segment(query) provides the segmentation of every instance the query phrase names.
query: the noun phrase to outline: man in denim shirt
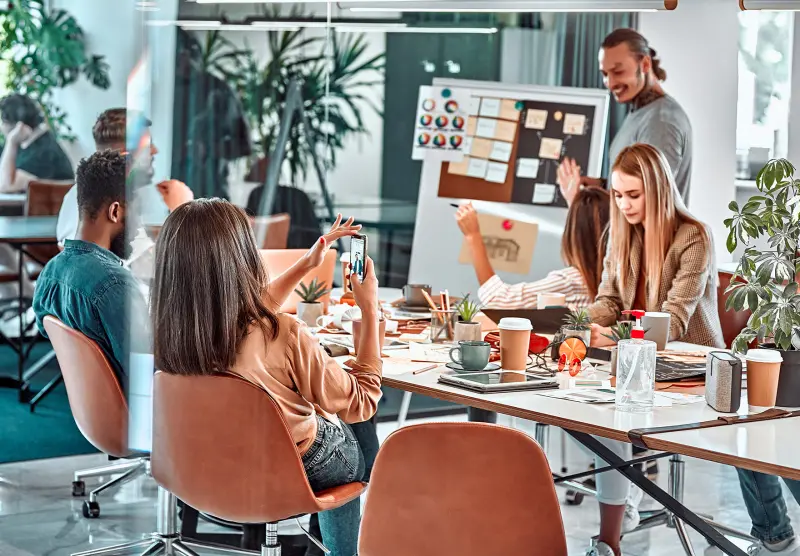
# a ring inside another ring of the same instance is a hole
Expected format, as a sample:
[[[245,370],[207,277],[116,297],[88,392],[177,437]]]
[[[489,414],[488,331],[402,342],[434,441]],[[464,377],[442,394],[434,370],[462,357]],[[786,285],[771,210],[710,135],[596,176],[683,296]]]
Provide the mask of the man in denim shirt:
[[[96,153],[81,161],[77,170],[77,193],[80,221],[76,240],[66,240],[64,250],[47,264],[37,282],[33,302],[33,307],[40,331],[46,336],[42,323],[44,316],[51,315],[98,343],[113,367],[124,391],[127,387],[128,352],[151,353],[149,317],[146,303],[137,281],[128,269],[123,266],[123,259],[129,255],[130,245],[127,235],[126,214],[130,213],[126,197],[126,157],[118,152],[107,150]]]

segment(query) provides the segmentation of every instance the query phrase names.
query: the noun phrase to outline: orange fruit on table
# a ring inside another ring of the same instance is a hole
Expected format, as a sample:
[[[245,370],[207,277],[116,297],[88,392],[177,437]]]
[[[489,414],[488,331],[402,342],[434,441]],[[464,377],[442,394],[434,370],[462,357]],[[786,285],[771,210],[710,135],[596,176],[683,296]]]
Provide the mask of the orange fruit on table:
[[[581,338],[575,337],[569,337],[564,340],[559,347],[559,355],[565,355],[568,364],[572,363],[576,358],[581,361],[586,358],[587,351],[587,347]]]

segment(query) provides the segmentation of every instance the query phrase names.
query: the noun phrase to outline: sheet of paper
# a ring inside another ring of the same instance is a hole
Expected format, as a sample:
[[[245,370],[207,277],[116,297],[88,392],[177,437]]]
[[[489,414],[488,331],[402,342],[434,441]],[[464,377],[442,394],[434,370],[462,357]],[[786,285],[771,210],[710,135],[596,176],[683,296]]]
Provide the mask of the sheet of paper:
[[[521,112],[521,110],[517,109],[517,105],[518,101],[513,100],[509,99],[503,99],[501,102],[499,116],[502,119],[515,121],[519,121]]]
[[[479,113],[481,102],[481,97],[471,97],[468,113],[471,116],[477,116]]]
[[[536,179],[538,175],[540,163],[539,159],[527,158],[520,158],[518,161],[517,171],[516,176],[521,178]]]
[[[490,157],[491,152],[492,154],[492,148],[493,142],[487,139],[477,137],[473,139],[471,150],[470,153],[473,157],[486,159]]]
[[[467,176],[471,177],[484,179],[486,175],[488,165],[488,161],[483,159],[476,158],[470,157],[467,172]]]
[[[484,97],[481,101],[479,116],[486,116],[495,118],[499,117],[500,113],[501,102],[500,99],[494,98]]]
[[[446,363],[451,361],[449,353],[452,348],[450,344],[444,345],[438,344],[410,342],[409,347],[410,358],[412,361],[419,362]]]
[[[525,127],[529,129],[543,130],[546,126],[548,114],[547,110],[529,109],[526,114]]]
[[[513,142],[515,138],[517,129],[517,123],[503,120],[499,120],[497,123],[494,138],[501,141]]]
[[[508,164],[499,162],[489,162],[486,175],[486,180],[495,183],[505,183],[508,170]]]
[[[533,204],[549,204],[554,203],[557,185],[547,184],[536,184],[534,187]]]
[[[465,155],[469,155],[471,154],[471,150],[473,139],[473,137],[471,137],[467,136],[464,140],[463,148],[462,149]]]
[[[557,160],[561,158],[561,151],[563,143],[563,139],[549,138],[542,138],[539,154],[539,158],[543,158]]]
[[[491,151],[488,157],[493,160],[498,160],[506,163],[510,160],[513,144],[511,143],[500,141],[494,141],[491,145]]]
[[[467,133],[465,128],[468,111],[472,96],[469,90],[455,87],[421,86],[419,91],[413,139],[412,160],[462,161],[464,155],[463,146]]]
[[[467,120],[466,132],[467,136],[475,136],[477,127],[477,117],[473,116],[469,116]]]
[[[482,137],[490,139],[494,139],[495,137],[496,130],[498,126],[498,121],[494,119],[484,118],[477,118],[477,125],[475,135],[479,137]]]
[[[450,162],[448,165],[448,173],[450,174],[466,176],[469,166],[470,156],[464,156],[462,160],[458,162]]]
[[[493,268],[497,271],[526,275],[530,272],[530,268],[538,236],[538,224],[516,220],[500,216],[478,213],[478,219],[483,240]],[[471,250],[464,239],[459,256],[459,263],[472,265]]]
[[[565,135],[583,135],[585,132],[586,116],[582,114],[573,114],[567,113],[564,119],[563,131]]]

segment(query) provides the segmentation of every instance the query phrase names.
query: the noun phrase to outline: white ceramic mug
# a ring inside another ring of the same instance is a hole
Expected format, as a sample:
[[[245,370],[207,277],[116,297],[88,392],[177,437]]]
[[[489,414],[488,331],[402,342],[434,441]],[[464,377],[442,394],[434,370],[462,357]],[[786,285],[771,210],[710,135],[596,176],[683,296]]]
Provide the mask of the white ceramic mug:
[[[670,313],[660,312],[646,312],[642,320],[642,326],[645,331],[645,340],[656,342],[658,351],[664,351],[669,340],[671,317]]]
[[[345,322],[351,321],[355,318],[360,318],[361,314],[359,307],[352,307],[348,305],[334,305],[336,306],[331,306],[329,314],[319,317],[316,323],[318,327],[327,327],[332,326],[335,328],[342,330],[346,330]],[[348,332],[352,332],[351,328]]]
[[[539,293],[537,301],[537,306],[540,311],[549,307],[566,307],[566,295],[558,293]]]

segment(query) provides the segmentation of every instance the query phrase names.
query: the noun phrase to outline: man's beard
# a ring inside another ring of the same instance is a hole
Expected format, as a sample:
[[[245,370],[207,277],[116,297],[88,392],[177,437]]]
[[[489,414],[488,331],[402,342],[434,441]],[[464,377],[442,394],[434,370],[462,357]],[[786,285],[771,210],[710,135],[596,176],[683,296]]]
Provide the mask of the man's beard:
[[[122,231],[113,238],[112,239],[110,247],[110,251],[122,259],[126,259],[129,258],[132,252],[132,245],[128,238],[127,226],[123,226]]]

